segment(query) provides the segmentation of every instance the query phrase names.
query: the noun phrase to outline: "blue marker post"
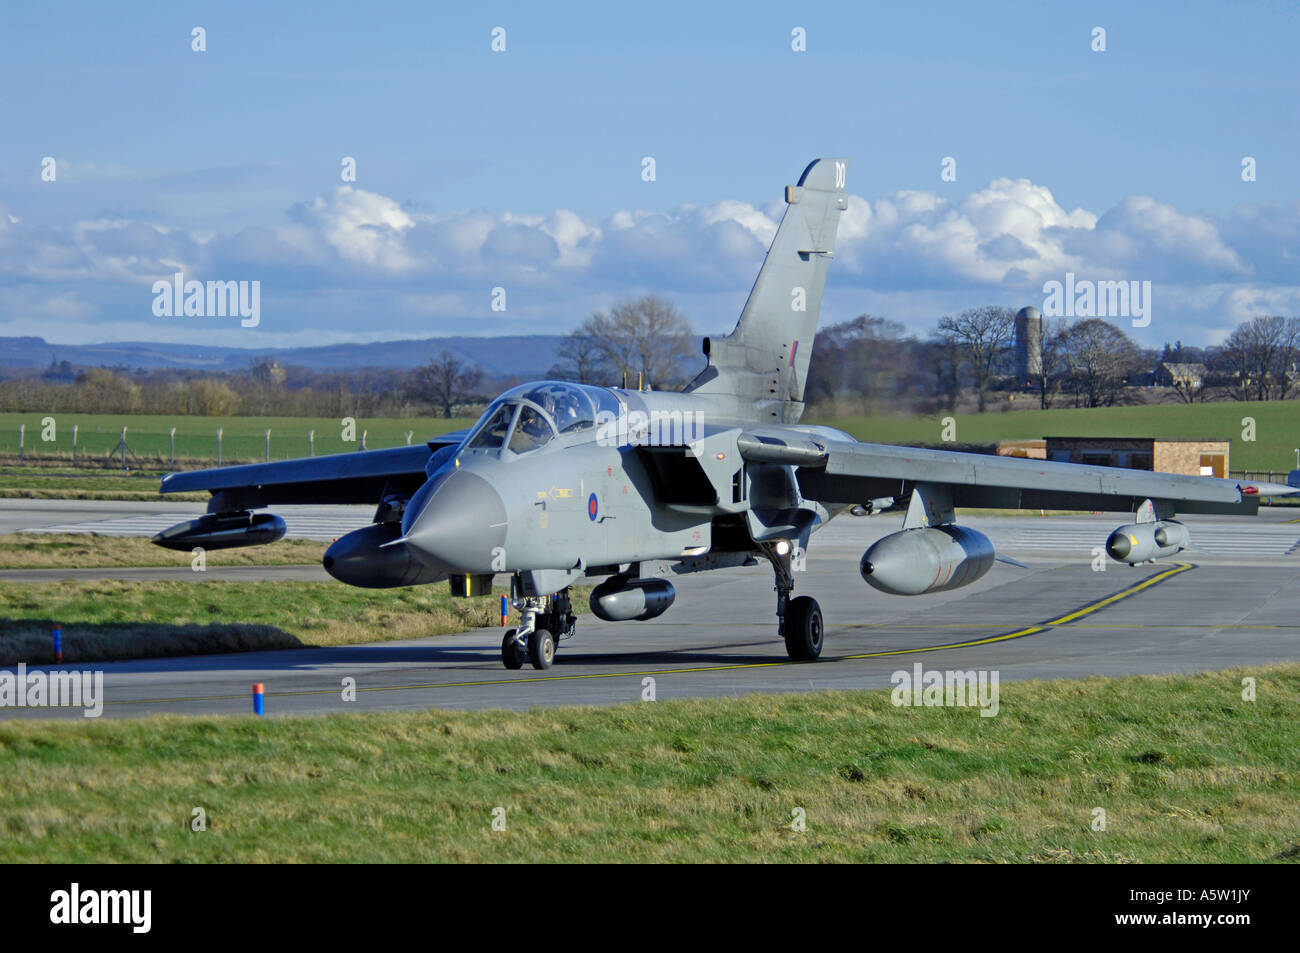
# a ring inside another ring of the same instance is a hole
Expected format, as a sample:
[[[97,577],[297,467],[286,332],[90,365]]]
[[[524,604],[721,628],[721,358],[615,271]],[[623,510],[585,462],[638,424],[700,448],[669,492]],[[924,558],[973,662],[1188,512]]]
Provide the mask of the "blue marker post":
[[[61,637],[61,626],[55,626],[53,629],[53,646],[55,662],[61,664],[63,660],[62,654]]]
[[[508,603],[506,595],[501,595],[501,623],[503,627],[508,624]]]
[[[254,713],[259,716],[264,716],[265,709],[264,706],[264,686],[261,682],[253,685],[252,689],[253,707]]]

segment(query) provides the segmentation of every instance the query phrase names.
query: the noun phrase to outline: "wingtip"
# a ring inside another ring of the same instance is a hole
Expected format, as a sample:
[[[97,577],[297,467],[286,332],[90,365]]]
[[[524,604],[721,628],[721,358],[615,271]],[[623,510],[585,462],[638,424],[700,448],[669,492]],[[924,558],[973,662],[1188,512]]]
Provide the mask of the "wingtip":
[[[1252,482],[1238,482],[1237,487],[1243,498],[1253,498],[1260,499],[1278,496],[1286,497],[1300,495],[1300,487],[1288,484]]]

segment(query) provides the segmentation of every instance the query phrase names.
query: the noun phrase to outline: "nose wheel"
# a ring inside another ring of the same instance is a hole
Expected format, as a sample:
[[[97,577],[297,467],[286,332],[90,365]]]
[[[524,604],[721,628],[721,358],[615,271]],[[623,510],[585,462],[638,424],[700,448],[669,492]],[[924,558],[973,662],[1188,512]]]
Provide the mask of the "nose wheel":
[[[512,628],[507,631],[503,639],[501,652],[504,666],[510,670],[517,670],[521,668],[527,654],[526,649],[517,635],[517,630]]]
[[[551,596],[525,598],[515,602],[515,607],[521,612],[522,623],[519,627],[507,630],[503,638],[501,655],[505,669],[519,670],[527,660],[537,670],[549,669],[553,665],[558,641],[562,638],[572,638],[576,632],[576,621],[566,589]]]
[[[556,649],[555,637],[547,629],[537,629],[521,637],[516,629],[509,629],[504,636],[501,649],[502,662],[507,670],[520,670],[526,660],[536,669],[541,670],[548,669],[553,665]]]
[[[528,657],[534,668],[538,670],[549,669],[553,663],[555,654],[555,642],[551,633],[545,629],[538,629],[529,635],[528,646]]]

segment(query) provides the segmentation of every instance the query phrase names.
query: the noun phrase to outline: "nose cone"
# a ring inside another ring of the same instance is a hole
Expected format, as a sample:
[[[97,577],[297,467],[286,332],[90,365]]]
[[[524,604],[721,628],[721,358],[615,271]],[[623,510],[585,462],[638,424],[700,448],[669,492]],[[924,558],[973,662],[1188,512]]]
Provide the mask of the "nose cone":
[[[424,564],[440,569],[467,572],[491,572],[495,551],[504,545],[507,520],[505,507],[499,494],[485,479],[471,472],[461,469],[439,478],[426,495],[423,488],[411,501],[419,507],[413,514],[408,510],[404,531],[408,547]]]

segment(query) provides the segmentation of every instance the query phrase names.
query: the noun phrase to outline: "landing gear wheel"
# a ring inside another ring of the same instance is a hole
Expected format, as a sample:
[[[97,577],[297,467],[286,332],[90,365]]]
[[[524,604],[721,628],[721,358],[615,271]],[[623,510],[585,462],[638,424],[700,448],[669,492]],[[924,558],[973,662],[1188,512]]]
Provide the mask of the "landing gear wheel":
[[[536,629],[528,637],[528,658],[535,669],[541,670],[550,668],[553,663],[555,654],[555,639],[547,629]]]
[[[816,600],[807,596],[800,596],[790,601],[787,607],[783,627],[783,634],[789,657],[797,661],[808,661],[817,659],[821,652],[824,640],[824,631],[822,613]]]
[[[502,644],[502,660],[506,669],[517,670],[522,667],[524,660],[524,651],[518,644],[516,640],[516,629],[509,629],[505,634]]]

